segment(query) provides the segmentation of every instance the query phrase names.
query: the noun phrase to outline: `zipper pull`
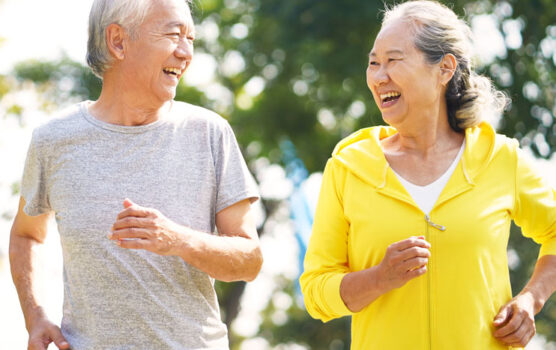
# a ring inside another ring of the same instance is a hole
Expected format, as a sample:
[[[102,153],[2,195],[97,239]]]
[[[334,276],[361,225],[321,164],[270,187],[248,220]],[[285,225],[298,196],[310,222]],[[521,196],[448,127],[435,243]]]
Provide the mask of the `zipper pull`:
[[[445,226],[440,225],[436,224],[429,219],[431,218],[427,215],[425,215],[425,219],[429,225],[441,231],[445,231],[446,230]]]

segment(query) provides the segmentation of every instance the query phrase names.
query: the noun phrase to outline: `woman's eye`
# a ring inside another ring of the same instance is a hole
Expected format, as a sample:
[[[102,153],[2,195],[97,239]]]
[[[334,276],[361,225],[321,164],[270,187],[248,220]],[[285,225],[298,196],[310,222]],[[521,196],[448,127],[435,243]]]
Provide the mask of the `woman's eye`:
[[[379,65],[377,61],[370,61],[369,64],[371,66],[378,66]]]

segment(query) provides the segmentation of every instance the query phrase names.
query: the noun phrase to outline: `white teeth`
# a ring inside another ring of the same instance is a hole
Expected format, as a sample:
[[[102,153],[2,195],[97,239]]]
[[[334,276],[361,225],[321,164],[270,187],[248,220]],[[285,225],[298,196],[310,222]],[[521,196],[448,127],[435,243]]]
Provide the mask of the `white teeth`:
[[[173,73],[177,75],[180,75],[181,73],[181,69],[177,68],[173,68],[171,67],[169,68],[164,68],[164,71],[169,73]]]
[[[396,97],[402,95],[398,92],[387,92],[389,93],[381,94],[380,95],[381,100],[383,100],[390,97]]]

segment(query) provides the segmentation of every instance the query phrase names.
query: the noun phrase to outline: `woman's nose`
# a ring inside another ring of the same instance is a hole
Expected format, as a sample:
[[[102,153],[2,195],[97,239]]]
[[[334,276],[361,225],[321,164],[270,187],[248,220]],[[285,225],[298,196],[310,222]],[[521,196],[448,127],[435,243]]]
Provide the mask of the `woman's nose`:
[[[387,71],[383,66],[379,66],[372,74],[372,78],[375,84],[378,85],[385,83],[389,80],[389,76]]]

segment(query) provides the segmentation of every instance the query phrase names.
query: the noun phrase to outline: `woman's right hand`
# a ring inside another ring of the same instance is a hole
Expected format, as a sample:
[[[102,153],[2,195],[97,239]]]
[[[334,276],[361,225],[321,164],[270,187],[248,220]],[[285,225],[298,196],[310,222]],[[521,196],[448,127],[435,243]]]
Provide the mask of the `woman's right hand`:
[[[340,294],[342,299],[349,310],[353,312],[358,312],[382,295],[393,289],[401,287],[410,280],[424,274],[427,269],[426,265],[430,256],[430,245],[425,239],[423,235],[418,237],[413,237],[391,244],[387,249],[385,256],[379,264],[364,270],[356,271],[346,274],[342,280],[340,287]]]
[[[386,253],[382,261],[377,267],[378,281],[380,288],[386,292],[390,290],[398,288],[402,286],[412,279],[422,275],[427,272],[427,264],[430,257],[430,243],[426,241],[424,236],[420,236],[409,238],[392,244],[387,248]]]

